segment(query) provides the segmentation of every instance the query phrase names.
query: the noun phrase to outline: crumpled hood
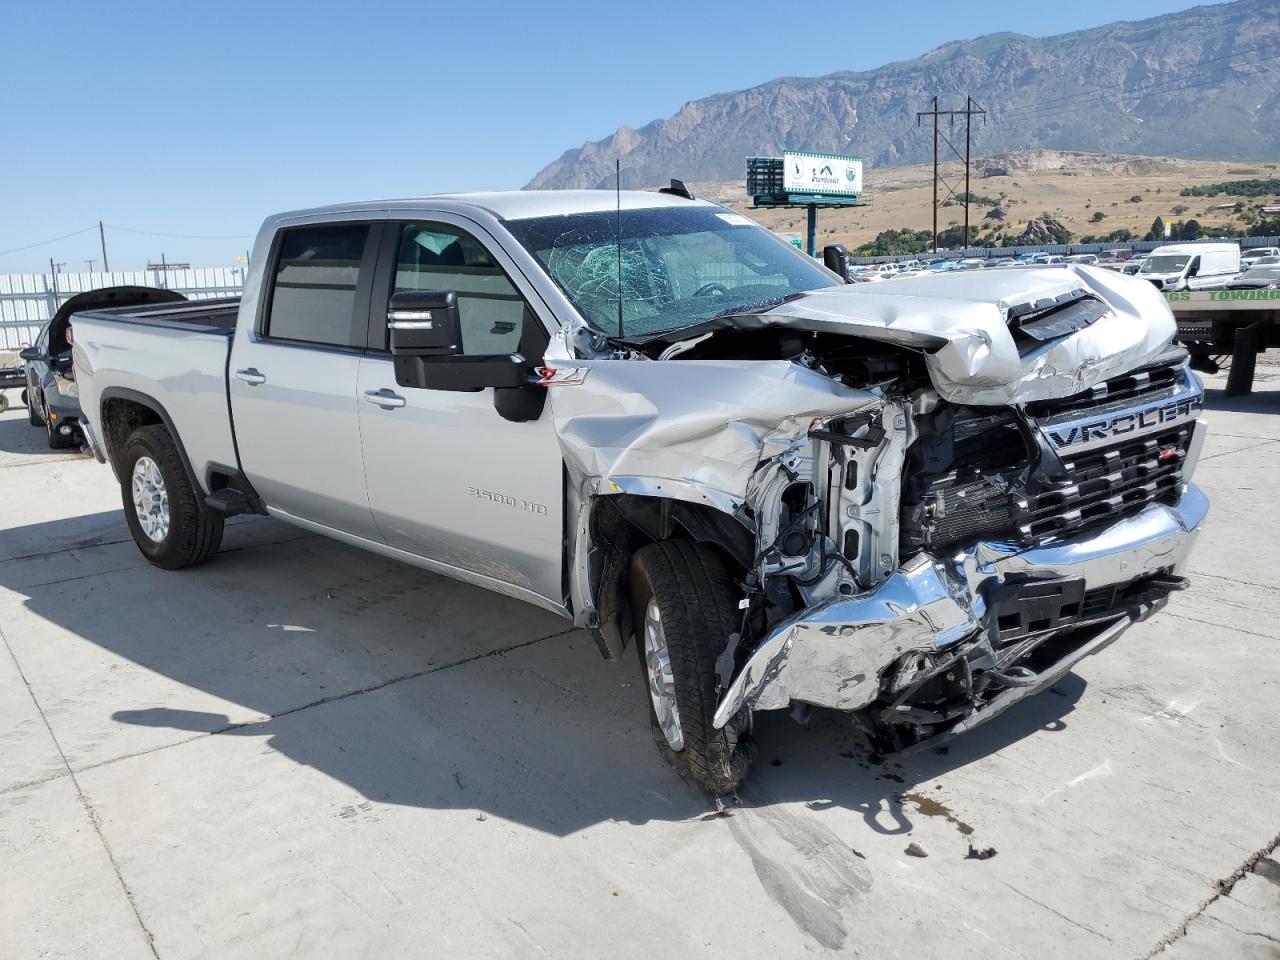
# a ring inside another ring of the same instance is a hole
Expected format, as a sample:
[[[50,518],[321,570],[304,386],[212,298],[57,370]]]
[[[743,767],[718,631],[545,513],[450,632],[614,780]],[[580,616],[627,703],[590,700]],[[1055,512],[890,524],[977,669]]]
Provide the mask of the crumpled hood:
[[[1173,315],[1162,295],[1148,282],[1102,269],[1075,266],[1040,269],[1004,268],[952,272],[816,290],[760,313],[737,319],[749,327],[757,317],[762,325],[786,318],[802,328],[855,335],[925,350],[929,373],[938,393],[951,402],[982,405],[1000,405],[1069,396],[1152,360],[1167,347],[1177,330]],[[1093,293],[1111,309],[1083,330],[1020,352],[1008,323],[1009,309],[1035,301],[1049,302],[1073,291]]]

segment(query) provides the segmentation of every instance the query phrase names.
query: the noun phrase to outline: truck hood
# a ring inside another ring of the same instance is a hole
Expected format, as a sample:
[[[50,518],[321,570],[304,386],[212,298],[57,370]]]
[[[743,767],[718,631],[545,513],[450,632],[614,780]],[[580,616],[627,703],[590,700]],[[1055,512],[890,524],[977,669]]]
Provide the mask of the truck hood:
[[[829,333],[844,333],[923,350],[934,387],[950,402],[980,405],[1004,405],[1073,395],[1157,357],[1167,346],[1177,330],[1169,305],[1151,283],[1102,269],[1074,266],[1039,269],[1011,268],[951,272],[890,280],[882,284],[859,284],[820,289],[759,312],[724,318],[725,324],[747,329],[776,325]],[[1088,326],[1052,340],[1016,339],[1010,315],[1089,294],[1106,307]]]

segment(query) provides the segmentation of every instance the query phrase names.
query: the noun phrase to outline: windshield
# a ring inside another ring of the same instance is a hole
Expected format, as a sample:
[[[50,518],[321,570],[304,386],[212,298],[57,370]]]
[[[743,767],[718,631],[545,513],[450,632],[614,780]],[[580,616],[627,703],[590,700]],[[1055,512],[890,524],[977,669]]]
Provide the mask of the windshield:
[[[1250,268],[1242,275],[1242,279],[1251,279],[1280,280],[1280,265],[1269,265]]]
[[[791,294],[839,284],[831,274],[795,248],[778,239],[742,215],[719,208],[699,205],[685,208],[667,207],[621,211],[621,245],[617,244],[618,213],[610,211],[509,221],[504,225],[538,261],[593,328],[612,334],[619,331],[619,289],[622,295],[622,336],[636,338],[687,327],[721,315],[777,303]]]
[[[1149,257],[1143,262],[1139,273],[1157,273],[1161,274],[1172,273],[1180,273],[1186,266],[1190,259],[1190,255],[1183,254],[1179,255],[1162,255]]]

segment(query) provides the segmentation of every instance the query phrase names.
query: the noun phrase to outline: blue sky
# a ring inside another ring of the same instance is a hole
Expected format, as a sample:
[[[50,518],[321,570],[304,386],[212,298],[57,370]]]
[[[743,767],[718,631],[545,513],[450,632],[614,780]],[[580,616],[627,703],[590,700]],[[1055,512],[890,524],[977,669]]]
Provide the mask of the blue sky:
[[[105,221],[112,268],[139,269],[148,258],[232,266],[267,213],[328,202],[457,190],[518,188],[568,147],[671,114],[689,100],[786,76],[817,75],[911,58],[948,41],[1001,31],[1046,35],[1191,7],[1187,0],[979,4],[917,0],[905,4],[758,2],[487,2],[268,0],[214,4],[16,0],[5,9],[5,43],[0,65],[7,131],[0,149],[0,252],[47,240]],[[76,271],[100,256],[96,231],[0,256],[0,272],[47,271],[50,256]],[[788,11],[806,11],[806,23],[781,24]]]

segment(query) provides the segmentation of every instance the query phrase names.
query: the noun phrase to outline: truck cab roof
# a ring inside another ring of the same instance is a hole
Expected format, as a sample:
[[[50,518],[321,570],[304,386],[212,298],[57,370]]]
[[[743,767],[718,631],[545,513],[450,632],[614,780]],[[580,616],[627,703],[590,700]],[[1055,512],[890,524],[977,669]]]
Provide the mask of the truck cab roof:
[[[690,205],[717,206],[709,201],[653,191],[597,189],[593,190],[530,190],[439,194],[414,197],[344,203],[291,211],[279,214],[272,220],[292,220],[319,216],[389,210],[471,208],[482,211],[500,220],[520,220],[538,217],[609,211],[619,208],[624,210],[647,209],[666,207],[686,207]]]

